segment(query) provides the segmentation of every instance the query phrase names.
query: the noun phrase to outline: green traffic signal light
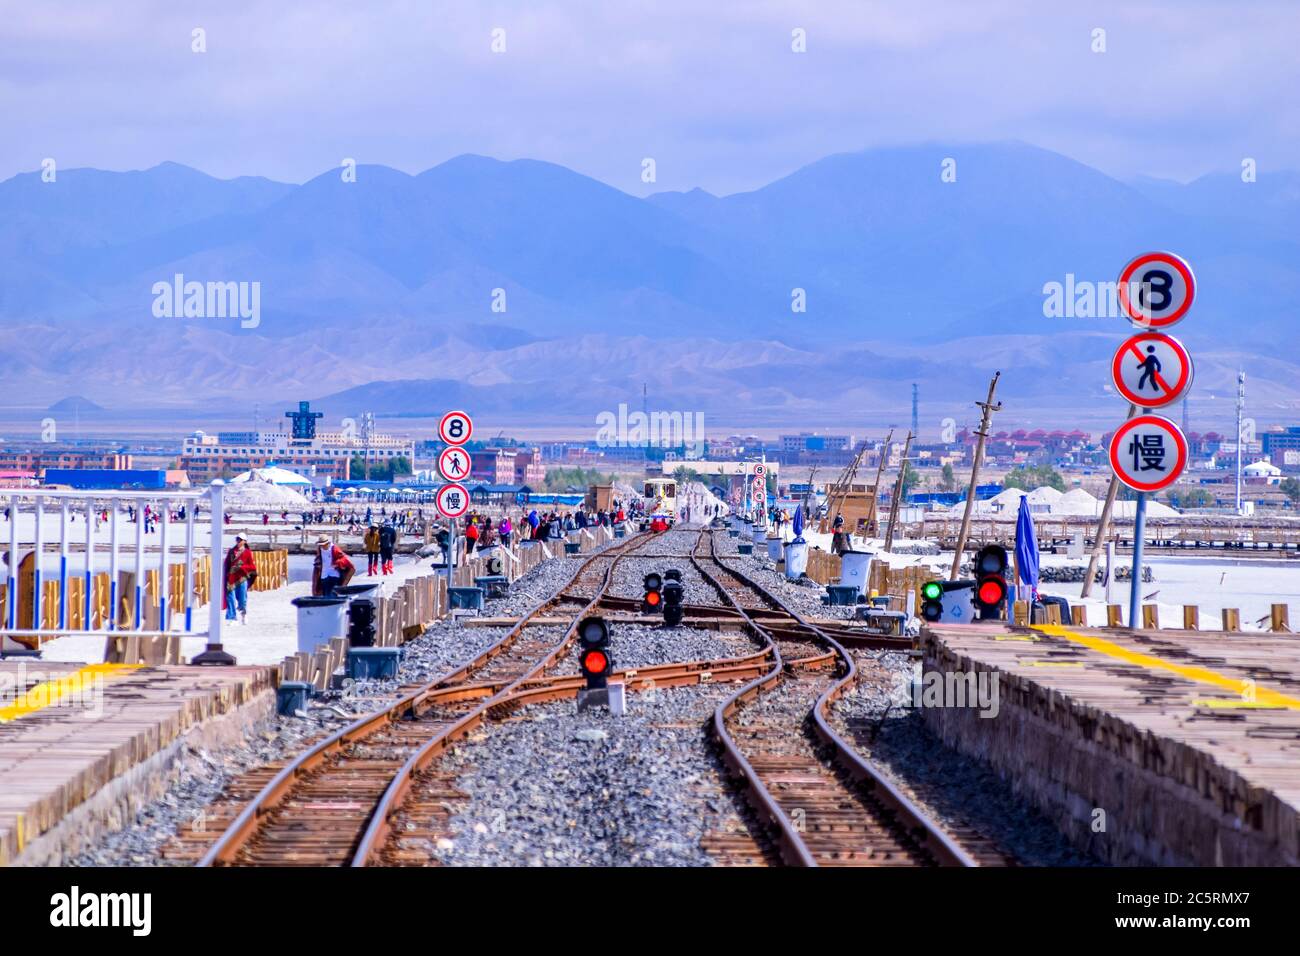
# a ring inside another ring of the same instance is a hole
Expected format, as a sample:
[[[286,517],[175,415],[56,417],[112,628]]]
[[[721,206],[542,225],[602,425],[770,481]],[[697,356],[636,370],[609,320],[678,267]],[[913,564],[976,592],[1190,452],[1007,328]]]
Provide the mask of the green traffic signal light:
[[[943,588],[941,582],[936,581],[932,581],[924,584],[922,588],[922,597],[926,600],[941,600],[943,593]]]

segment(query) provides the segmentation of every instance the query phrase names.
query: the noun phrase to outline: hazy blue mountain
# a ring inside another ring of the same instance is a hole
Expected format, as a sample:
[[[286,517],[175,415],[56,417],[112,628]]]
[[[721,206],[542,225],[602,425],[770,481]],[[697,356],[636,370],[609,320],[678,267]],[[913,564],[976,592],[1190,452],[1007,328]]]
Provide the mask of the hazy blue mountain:
[[[1250,185],[1231,171],[1182,184],[1145,178],[1126,184],[1057,153],[1012,142],[876,149],[830,156],[752,192],[719,197],[699,189],[637,198],[552,163],[463,155],[414,176],[382,166],[358,166],[356,182],[344,182],[337,168],[297,186],[251,177],[222,181],[171,162],[140,172],[60,171],[54,184],[28,173],[0,183],[0,366],[34,406],[80,391],[111,407],[302,397],[381,403],[394,413],[455,397],[449,382],[474,391],[462,396],[505,407],[568,414],[604,401],[635,400],[642,380],[680,401],[724,409],[742,399],[773,414],[801,415],[821,403],[890,402],[899,381],[921,380],[937,390],[979,388],[989,353],[1034,366],[1024,382],[1007,386],[1041,398],[1082,363],[1100,363],[1127,327],[1115,318],[1045,318],[1042,287],[1050,281],[1113,281],[1126,260],[1152,247],[1186,254],[1196,269],[1201,298],[1179,330],[1193,348],[1235,349],[1222,367],[1270,354],[1279,408],[1300,397],[1289,358],[1300,345],[1300,174],[1266,170]],[[178,273],[190,280],[260,282],[262,315],[255,329],[228,318],[154,318],[152,286]],[[791,312],[791,292],[799,287],[807,296],[807,312]],[[980,349],[981,336],[1020,344],[1014,349]],[[956,182],[940,177],[946,158],[956,160]],[[493,310],[495,289],[505,290],[505,311]]]

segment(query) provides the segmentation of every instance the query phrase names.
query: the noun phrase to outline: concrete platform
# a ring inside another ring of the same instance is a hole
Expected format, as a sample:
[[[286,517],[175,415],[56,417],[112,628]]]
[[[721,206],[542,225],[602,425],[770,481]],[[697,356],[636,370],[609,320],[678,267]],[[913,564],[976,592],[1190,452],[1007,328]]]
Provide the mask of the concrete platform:
[[[183,666],[86,665],[30,659],[0,661],[0,864],[49,864],[62,862],[107,830],[119,828],[131,819],[137,808],[165,790],[168,773],[186,744],[208,748],[239,742],[248,727],[275,710],[271,667],[206,668]]]
[[[923,719],[947,745],[990,762],[1023,795],[1051,817],[1075,844],[1109,863],[1125,865],[1300,865],[1300,635],[1249,632],[1139,631],[1043,626],[1028,628],[976,625],[925,628],[921,638],[926,673],[996,672],[998,700],[995,716],[981,717],[977,706],[925,706]]]

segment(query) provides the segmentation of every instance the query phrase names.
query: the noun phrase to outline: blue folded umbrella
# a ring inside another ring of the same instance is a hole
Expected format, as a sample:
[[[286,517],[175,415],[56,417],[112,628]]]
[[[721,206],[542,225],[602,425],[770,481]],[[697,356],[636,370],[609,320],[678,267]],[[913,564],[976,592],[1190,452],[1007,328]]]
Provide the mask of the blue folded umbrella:
[[[1038,586],[1040,575],[1038,550],[1035,531],[1026,496],[1022,494],[1017,518],[1015,552],[1017,560],[1019,583],[1031,586],[1035,600],[1038,596]]]

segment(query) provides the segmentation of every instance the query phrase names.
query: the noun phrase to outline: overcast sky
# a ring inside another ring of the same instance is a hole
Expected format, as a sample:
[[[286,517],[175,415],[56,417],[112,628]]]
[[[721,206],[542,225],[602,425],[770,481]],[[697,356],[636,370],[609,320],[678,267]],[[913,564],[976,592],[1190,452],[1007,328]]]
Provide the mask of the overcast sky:
[[[524,0],[490,3],[467,0],[84,0],[0,0],[0,180],[54,157],[61,168],[133,169],[172,159],[222,177],[251,173],[299,183],[351,158],[417,172],[464,152],[555,161],[635,194],[699,186],[719,194],[754,188],[830,153],[888,144],[1020,139],[1070,156],[1121,178],[1142,174],[1186,180],[1255,157],[1261,170],[1300,167],[1300,3],[1295,0],[1178,0],[1075,3],[984,0],[819,0],[799,3],[762,0]],[[646,186],[639,178],[643,157],[657,161],[657,184]],[[192,30],[205,29],[207,53],[191,53]],[[806,54],[790,49],[795,28],[806,30]],[[1106,53],[1092,52],[1096,28],[1105,29]],[[504,30],[506,51],[490,50],[495,28]]]

